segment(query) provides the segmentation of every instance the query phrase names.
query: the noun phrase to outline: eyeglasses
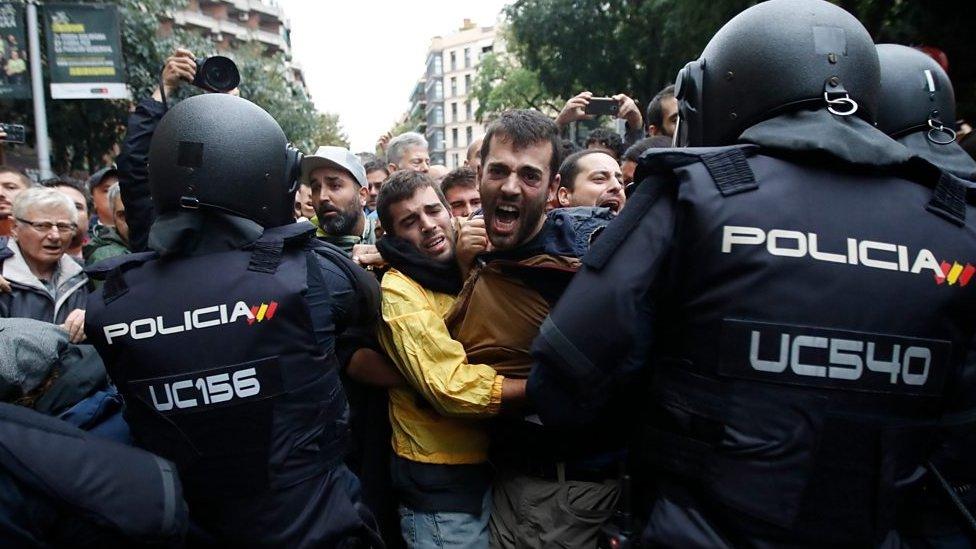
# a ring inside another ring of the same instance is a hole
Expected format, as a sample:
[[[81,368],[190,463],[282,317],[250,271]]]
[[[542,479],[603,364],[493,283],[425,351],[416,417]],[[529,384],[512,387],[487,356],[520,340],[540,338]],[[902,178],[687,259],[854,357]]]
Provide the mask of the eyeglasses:
[[[40,233],[45,234],[50,232],[52,228],[56,227],[59,233],[64,234],[74,233],[78,228],[77,224],[61,222],[56,223],[48,221],[30,221],[20,218],[14,218],[18,221],[29,225]]]

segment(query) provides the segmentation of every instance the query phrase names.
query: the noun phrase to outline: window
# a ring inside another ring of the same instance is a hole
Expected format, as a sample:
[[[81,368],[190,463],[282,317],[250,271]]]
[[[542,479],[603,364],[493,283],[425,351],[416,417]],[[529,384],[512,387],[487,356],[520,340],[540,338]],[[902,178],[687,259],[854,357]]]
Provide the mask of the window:
[[[464,51],[464,67],[466,68],[470,68],[471,64],[471,55],[470,48],[465,48]]]
[[[437,129],[439,130],[435,130],[431,136],[430,143],[432,147],[432,150],[438,151],[443,150],[443,146],[444,136],[443,130]]]
[[[450,120],[454,122],[458,121],[458,106],[457,102],[453,102],[451,105],[451,113],[452,119]]]
[[[471,91],[471,74],[466,74],[464,78],[464,86],[465,94],[466,94],[470,95]]]
[[[443,85],[441,81],[437,80],[434,86],[434,95],[433,100],[439,100],[443,98]]]
[[[457,78],[455,77],[451,77],[450,82],[450,88],[451,96],[456,96],[457,94]]]
[[[459,167],[459,157],[458,153],[453,153],[452,156],[452,163],[451,168],[455,168]]]
[[[471,126],[467,126],[466,131],[466,145],[470,145],[472,143],[473,139],[473,127]]]
[[[434,106],[429,115],[428,124],[432,126],[437,125],[441,125],[444,123],[443,116],[443,107],[439,104]]]
[[[455,71],[457,67],[456,58],[456,53],[457,52],[454,51],[450,52],[450,69],[451,71]]]
[[[439,54],[432,54],[428,62],[428,76],[439,76],[442,72],[442,56]]]
[[[458,137],[459,135],[458,128],[456,127],[452,129],[452,147],[456,148],[460,146]]]
[[[465,119],[469,121],[472,117],[472,106],[470,101],[466,101],[465,106]]]

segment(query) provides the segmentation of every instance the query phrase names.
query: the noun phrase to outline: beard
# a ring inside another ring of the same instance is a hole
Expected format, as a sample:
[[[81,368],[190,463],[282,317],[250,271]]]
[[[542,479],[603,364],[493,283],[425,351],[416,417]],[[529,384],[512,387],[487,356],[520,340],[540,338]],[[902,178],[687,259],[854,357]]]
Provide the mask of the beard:
[[[488,236],[492,246],[499,250],[503,250],[515,248],[529,240],[537,229],[540,221],[545,215],[546,211],[547,195],[543,194],[534,201],[524,196],[519,203],[505,200],[496,195],[487,197],[482,205]],[[511,234],[500,235],[494,231],[493,221],[497,214],[495,210],[498,205],[511,205],[517,207],[519,211],[516,230]]]
[[[317,216],[321,229],[328,234],[334,236],[360,236],[352,234],[359,219],[364,214],[360,205],[353,201],[344,209],[340,209],[328,203],[322,203],[316,211]],[[336,213],[337,215],[330,217],[325,216],[330,213]]]

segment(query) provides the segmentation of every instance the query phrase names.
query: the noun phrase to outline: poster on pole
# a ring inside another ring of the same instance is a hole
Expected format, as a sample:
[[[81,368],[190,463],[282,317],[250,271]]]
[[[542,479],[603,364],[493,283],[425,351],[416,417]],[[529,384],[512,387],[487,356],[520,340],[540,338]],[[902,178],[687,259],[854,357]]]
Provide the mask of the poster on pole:
[[[0,5],[0,99],[29,99],[31,95],[28,51],[25,29],[24,4],[16,4],[3,1]]]
[[[52,99],[130,99],[130,93],[126,84],[120,36],[119,16],[115,5],[102,4],[68,4],[50,3],[43,6]]]

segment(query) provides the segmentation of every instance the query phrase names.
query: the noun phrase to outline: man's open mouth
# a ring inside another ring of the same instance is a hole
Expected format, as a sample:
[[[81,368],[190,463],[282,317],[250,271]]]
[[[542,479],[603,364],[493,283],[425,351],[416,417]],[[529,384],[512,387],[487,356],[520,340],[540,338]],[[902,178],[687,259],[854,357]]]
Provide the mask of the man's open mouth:
[[[521,213],[517,207],[509,205],[500,205],[495,208],[494,214],[493,229],[499,233],[508,233],[513,232],[517,225]]]

